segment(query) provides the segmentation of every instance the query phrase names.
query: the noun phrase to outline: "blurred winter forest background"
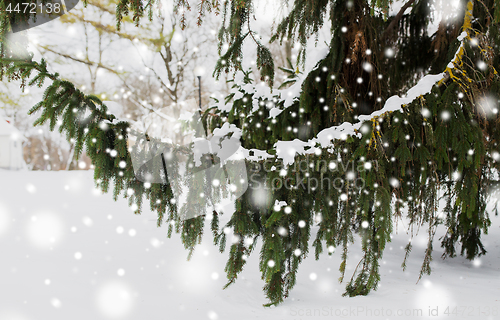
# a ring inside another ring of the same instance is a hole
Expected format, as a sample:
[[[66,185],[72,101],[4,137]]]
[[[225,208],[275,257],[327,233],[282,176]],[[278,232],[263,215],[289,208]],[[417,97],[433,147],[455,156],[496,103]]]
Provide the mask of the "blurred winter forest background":
[[[204,19],[202,27],[198,27],[198,12],[195,8],[185,13],[186,19],[182,22],[180,14],[174,12],[173,2],[169,0],[159,1],[151,21],[144,19],[139,27],[125,23],[119,32],[116,27],[115,12],[117,0],[89,0],[86,8],[81,1],[71,12],[55,20],[29,30],[13,34],[11,40],[29,43],[29,49],[34,55],[35,60],[46,59],[50,70],[57,72],[64,78],[76,84],[87,94],[93,94],[106,101],[111,112],[132,122],[135,128],[152,132],[159,136],[168,136],[168,119],[177,118],[184,112],[193,112],[199,108],[197,75],[201,74],[201,104],[204,111],[213,99],[223,100],[232,85],[226,81],[232,78],[224,74],[217,80],[211,75],[218,57],[217,37],[221,21],[221,16],[207,15]],[[73,144],[57,131],[51,132],[48,125],[33,127],[35,117],[26,115],[30,108],[43,99],[44,88],[26,88],[23,92],[20,88],[20,83],[3,81],[0,86],[0,117],[15,126],[25,138],[23,144],[23,154],[27,169],[33,170],[66,170],[91,169],[90,159],[85,155],[76,161],[73,155]],[[257,4],[255,15],[256,27],[263,42],[267,43],[273,26],[273,18],[282,16],[288,7],[279,5],[279,1],[262,1]],[[275,57],[277,77],[275,88],[282,84],[287,75],[279,67],[288,67],[288,59],[294,64],[299,47],[285,42],[285,46],[271,43],[270,48]],[[247,50],[244,63],[245,68],[254,70],[253,77],[259,77],[255,66],[255,50]],[[185,23],[185,28],[181,29],[181,23]]]

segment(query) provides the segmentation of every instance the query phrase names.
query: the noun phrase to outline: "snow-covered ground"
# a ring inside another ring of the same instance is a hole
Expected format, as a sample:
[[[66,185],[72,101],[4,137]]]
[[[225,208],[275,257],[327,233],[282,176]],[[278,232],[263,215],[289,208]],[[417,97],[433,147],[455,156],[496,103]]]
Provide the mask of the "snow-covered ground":
[[[141,215],[134,215],[123,199],[114,203],[110,194],[95,192],[91,172],[20,172],[0,171],[0,320],[51,320],[146,319],[150,320],[211,319],[284,319],[288,320],[311,319],[500,319],[500,217],[492,216],[490,234],[483,237],[488,254],[473,262],[460,257],[443,261],[437,233],[431,276],[426,276],[416,285],[425,247],[425,230],[415,240],[407,271],[403,272],[400,267],[408,237],[404,232],[399,232],[387,247],[381,267],[381,287],[365,297],[341,297],[345,284],[338,284],[340,253],[315,261],[312,255],[301,265],[297,284],[288,300],[276,308],[265,308],[261,305],[266,302],[258,269],[258,251],[254,252],[237,283],[225,290],[220,289],[225,283],[224,269],[227,253],[220,254],[212,244],[210,234],[206,235],[191,261],[186,261],[187,254],[177,236],[166,239],[166,227],[157,228],[155,214],[147,210]],[[348,280],[360,256],[359,246],[353,245],[346,275]]]

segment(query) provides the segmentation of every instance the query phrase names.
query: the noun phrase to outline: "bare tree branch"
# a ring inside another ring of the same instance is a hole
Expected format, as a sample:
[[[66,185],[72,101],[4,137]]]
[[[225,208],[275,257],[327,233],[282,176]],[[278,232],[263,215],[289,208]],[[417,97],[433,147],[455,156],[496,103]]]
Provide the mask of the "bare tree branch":
[[[122,75],[117,71],[115,70],[110,67],[106,66],[101,63],[97,63],[89,60],[85,60],[77,58],[65,53],[58,52],[54,50],[48,46],[38,46],[41,48],[45,50],[65,58],[72,60],[76,62],[82,63],[86,65],[93,66],[104,69],[117,75]]]
[[[403,6],[395,17],[391,22],[384,32],[382,36],[383,41],[384,40],[388,37],[404,14],[404,12],[417,0],[410,0],[404,5]]]

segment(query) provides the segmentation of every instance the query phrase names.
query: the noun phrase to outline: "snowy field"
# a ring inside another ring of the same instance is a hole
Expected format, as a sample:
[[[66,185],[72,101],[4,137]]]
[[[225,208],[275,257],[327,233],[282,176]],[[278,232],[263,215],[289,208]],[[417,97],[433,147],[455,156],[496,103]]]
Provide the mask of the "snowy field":
[[[95,192],[91,172],[20,172],[0,171],[0,320],[95,320],[102,319],[195,320],[297,319],[500,319],[500,217],[492,216],[491,233],[483,238],[488,254],[473,262],[460,258],[442,260],[439,239],[443,232],[436,234],[431,276],[426,276],[416,285],[426,243],[424,229],[421,237],[414,238],[414,247],[405,272],[400,268],[408,236],[401,230],[387,246],[381,266],[381,287],[366,297],[341,297],[346,283],[338,284],[340,256],[339,251],[330,257],[324,254],[317,262],[312,255],[301,265],[296,286],[287,301],[275,308],[261,307],[266,302],[258,269],[258,249],[254,253],[236,284],[222,291],[225,280],[224,268],[228,252],[220,254],[214,246],[208,233],[190,261],[186,261],[187,254],[177,236],[166,238],[167,227],[157,228],[155,214],[147,210],[141,215],[134,215],[123,198],[114,203],[111,195]],[[348,281],[360,257],[358,245],[352,245],[346,277]]]

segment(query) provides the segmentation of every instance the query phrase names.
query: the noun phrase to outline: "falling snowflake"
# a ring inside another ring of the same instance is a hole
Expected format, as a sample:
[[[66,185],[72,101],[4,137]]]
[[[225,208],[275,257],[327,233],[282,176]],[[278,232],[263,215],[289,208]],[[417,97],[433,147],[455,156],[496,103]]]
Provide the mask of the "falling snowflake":
[[[44,212],[32,217],[31,223],[29,224],[27,229],[28,235],[30,239],[35,246],[43,248],[47,248],[51,247],[58,242],[62,238],[64,229],[62,221],[56,216],[52,213],[46,213]]]
[[[217,313],[213,311],[209,311],[207,314],[207,315],[210,320],[217,320],[218,318],[218,317]]]
[[[488,66],[487,65],[484,61],[480,60],[477,62],[477,66],[480,70],[485,71],[486,71]]]
[[[394,57],[395,53],[393,49],[391,48],[387,48],[384,53],[386,54],[384,55],[388,58],[390,58]]]
[[[155,238],[153,238],[150,240],[150,244],[155,248],[156,248],[160,247],[161,243],[159,239]]]
[[[26,189],[29,193],[33,193],[32,194],[36,192],[37,189],[36,188],[33,184],[28,184],[26,185]]]
[[[400,184],[399,180],[395,178],[393,178],[389,179],[389,181],[390,185],[394,188],[399,188]]]
[[[478,267],[481,266],[481,260],[478,258],[477,258],[473,260],[472,263],[474,267]]]
[[[365,71],[370,73],[371,72],[373,71],[373,66],[368,62],[364,62],[362,66]]]
[[[457,171],[455,171],[454,173],[453,171],[452,177],[454,181],[458,181],[461,177],[461,173]]]
[[[281,236],[286,236],[288,233],[287,229],[283,227],[279,227],[278,230],[278,234]]]
[[[61,308],[62,304],[60,300],[56,298],[52,298],[50,302],[51,302],[51,305],[55,308]]]
[[[88,218],[87,216],[83,218],[82,221],[85,226],[89,227],[93,225],[93,221],[89,216]]]
[[[431,111],[430,113],[429,109],[425,108],[423,108],[421,112],[422,116],[425,118],[429,118],[431,115]]]
[[[450,119],[451,117],[451,113],[448,111],[446,110],[442,112],[441,115],[442,120],[446,121]]]
[[[104,316],[111,318],[116,318],[123,317],[127,315],[132,311],[134,304],[133,298],[131,293],[131,289],[125,283],[119,282],[108,282],[99,288],[96,297],[96,302],[99,309]]]
[[[500,153],[496,152],[498,151],[493,151],[495,152],[492,152],[492,158],[496,161],[498,161],[500,158]]]
[[[6,207],[1,204],[0,205],[0,236],[8,230],[10,222],[10,215]]]

